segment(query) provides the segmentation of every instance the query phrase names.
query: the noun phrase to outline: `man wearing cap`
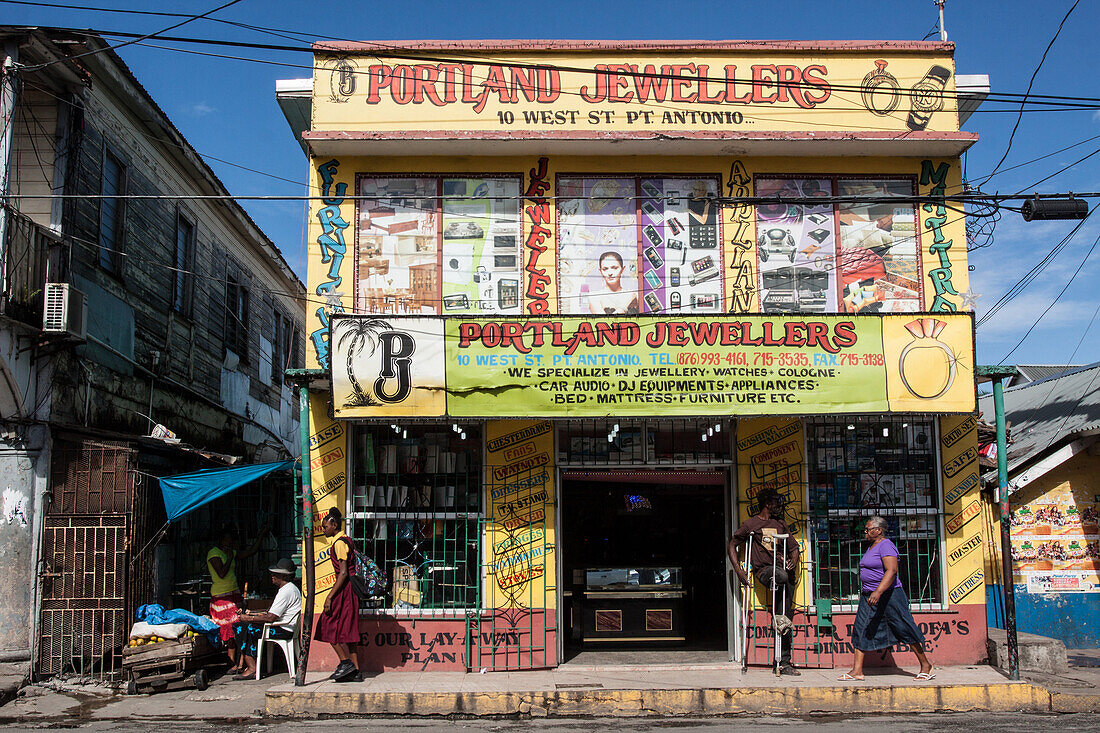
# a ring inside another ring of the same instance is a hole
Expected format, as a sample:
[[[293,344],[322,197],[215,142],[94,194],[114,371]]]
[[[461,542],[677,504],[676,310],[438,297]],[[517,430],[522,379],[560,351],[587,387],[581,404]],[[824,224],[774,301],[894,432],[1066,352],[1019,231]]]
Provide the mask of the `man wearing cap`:
[[[301,611],[302,599],[300,591],[293,581],[296,574],[296,566],[289,558],[282,558],[269,569],[271,579],[277,591],[273,602],[267,612],[245,612],[240,614],[238,623],[234,627],[238,647],[241,652],[244,666],[241,672],[232,678],[241,680],[255,678],[256,674],[257,641],[262,633],[264,624],[273,624],[268,637],[275,639],[290,639],[298,623]]]

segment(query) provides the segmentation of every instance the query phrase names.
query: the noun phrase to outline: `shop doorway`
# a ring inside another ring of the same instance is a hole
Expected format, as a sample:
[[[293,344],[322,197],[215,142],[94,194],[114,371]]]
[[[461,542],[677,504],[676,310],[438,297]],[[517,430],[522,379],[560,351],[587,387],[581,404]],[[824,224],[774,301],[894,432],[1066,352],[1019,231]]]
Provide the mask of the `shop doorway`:
[[[582,664],[728,663],[728,624],[725,551],[728,504],[728,474],[724,471],[680,471],[654,469],[637,471],[564,472],[560,489],[561,515],[558,546],[562,565],[563,661]]]

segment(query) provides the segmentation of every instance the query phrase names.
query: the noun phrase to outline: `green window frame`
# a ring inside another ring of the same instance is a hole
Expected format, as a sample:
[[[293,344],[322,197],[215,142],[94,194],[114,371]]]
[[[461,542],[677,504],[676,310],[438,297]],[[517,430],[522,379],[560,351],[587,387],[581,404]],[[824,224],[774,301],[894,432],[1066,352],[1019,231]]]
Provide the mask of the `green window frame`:
[[[480,608],[480,525],[483,518],[482,473],[482,429],[478,424],[461,427],[450,424],[354,424],[351,431],[351,485],[347,495],[351,532],[362,552],[373,558],[386,576],[386,593],[361,605],[363,609],[393,613],[463,616],[466,610]]]
[[[845,607],[858,605],[860,591],[859,562],[866,548],[862,530],[867,519],[878,514],[890,524],[886,535],[899,547],[899,576],[913,609],[938,610],[944,608],[943,524],[936,417],[920,415],[896,416],[826,417],[806,419],[808,498],[808,527],[814,548],[815,596]]]

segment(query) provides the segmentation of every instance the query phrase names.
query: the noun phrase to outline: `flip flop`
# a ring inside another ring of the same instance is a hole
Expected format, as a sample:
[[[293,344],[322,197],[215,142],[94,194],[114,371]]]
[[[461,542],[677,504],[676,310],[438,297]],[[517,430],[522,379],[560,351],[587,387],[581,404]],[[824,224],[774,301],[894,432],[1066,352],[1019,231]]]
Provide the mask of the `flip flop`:
[[[935,672],[928,672],[926,673],[922,672],[915,675],[914,680],[917,681],[930,681],[936,677]]]
[[[836,678],[840,681],[863,681],[863,678],[857,678],[853,676],[846,672]]]

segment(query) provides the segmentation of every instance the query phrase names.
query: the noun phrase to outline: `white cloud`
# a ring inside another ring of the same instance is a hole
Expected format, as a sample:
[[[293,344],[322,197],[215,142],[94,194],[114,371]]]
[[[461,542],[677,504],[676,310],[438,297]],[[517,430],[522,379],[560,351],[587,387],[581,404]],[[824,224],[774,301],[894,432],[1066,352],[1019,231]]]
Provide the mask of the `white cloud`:
[[[204,102],[199,102],[190,106],[188,111],[195,116],[204,116],[212,113],[217,110]]]
[[[978,329],[979,340],[997,342],[1003,340],[1018,340],[1056,296],[1058,288],[1051,288],[1045,291],[1035,292],[1027,291],[1000,309],[996,315]],[[1033,336],[1038,332],[1049,333],[1055,329],[1078,325],[1082,326],[1090,320],[1096,308],[1096,301],[1060,299],[1042,319]]]

